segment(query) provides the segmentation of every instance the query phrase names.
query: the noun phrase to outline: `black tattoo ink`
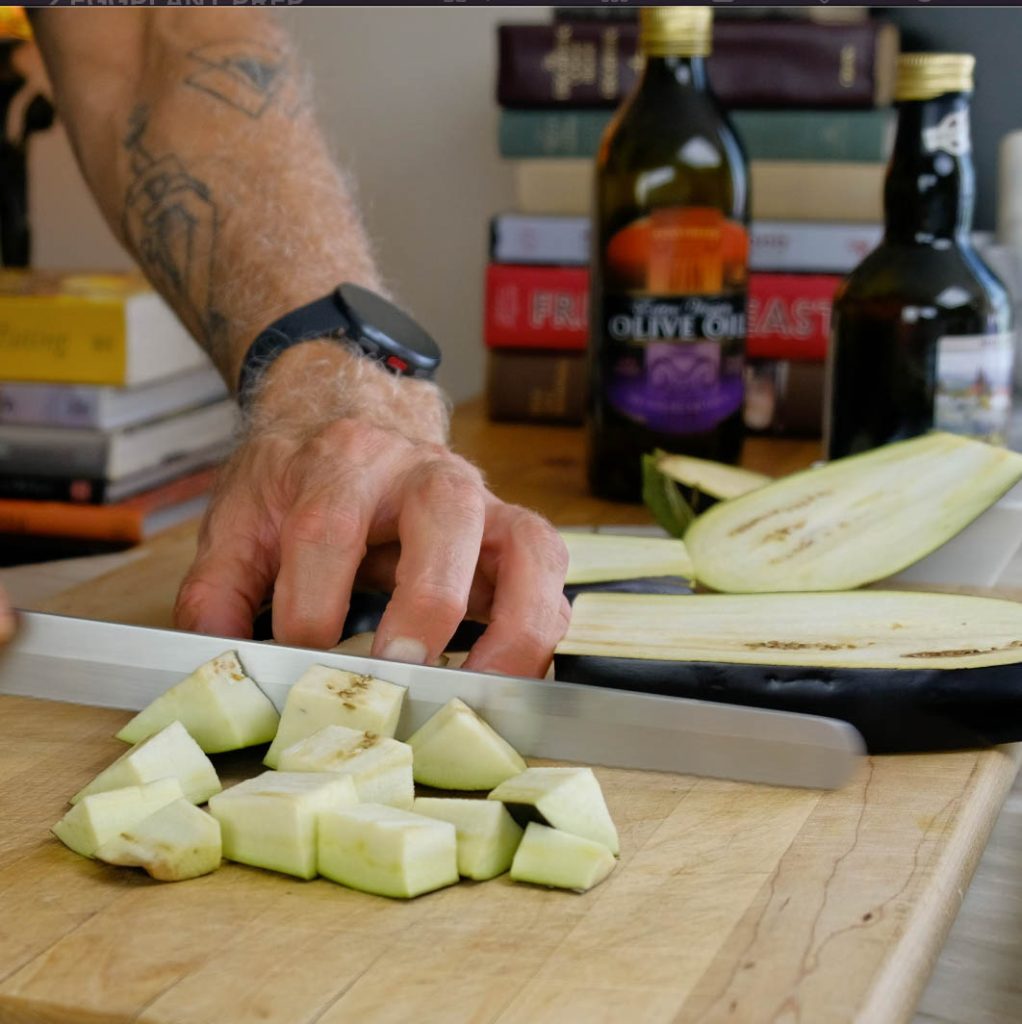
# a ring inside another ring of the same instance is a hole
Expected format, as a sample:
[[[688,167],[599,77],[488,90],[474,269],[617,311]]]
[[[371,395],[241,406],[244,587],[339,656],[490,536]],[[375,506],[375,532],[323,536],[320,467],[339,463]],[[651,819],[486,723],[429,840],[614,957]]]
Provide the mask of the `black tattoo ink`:
[[[217,206],[207,185],[190,173],[176,155],[153,156],[143,141],[148,125],[148,110],[140,104],[132,113],[123,144],[131,159],[132,177],[127,190],[123,219],[124,235],[155,287],[165,295],[185,322],[198,331],[200,340],[218,365],[228,358],[226,320],[215,308],[213,302],[213,261],[219,218]]]
[[[285,58],[282,51],[260,42],[237,41],[210,44],[191,51],[187,56],[201,66],[184,80],[187,85],[202,91],[254,119],[260,118],[272,102],[285,77]]]

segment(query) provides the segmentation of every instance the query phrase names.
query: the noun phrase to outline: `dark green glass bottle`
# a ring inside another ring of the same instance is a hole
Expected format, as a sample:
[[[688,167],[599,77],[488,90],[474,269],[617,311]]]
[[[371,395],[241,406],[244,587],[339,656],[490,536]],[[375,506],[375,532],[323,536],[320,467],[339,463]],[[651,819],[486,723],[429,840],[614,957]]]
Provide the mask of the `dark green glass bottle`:
[[[1003,444],[1010,414],[1012,367],[1011,304],[1005,288],[977,254],[969,238],[975,195],[969,125],[974,57],[966,54],[907,54],[900,57],[895,94],[899,112],[896,139],[885,182],[885,234],[881,243],[848,277],[835,296],[828,370],[828,408],[825,416],[827,457],[836,458],[938,428]]]
[[[641,455],[657,448],[728,462],[738,461],[743,437],[742,413],[748,249],[748,195],[746,161],[736,136],[710,88],[704,59],[711,47],[712,11],[704,7],[642,8],[639,39],[645,65],[636,85],[604,135],[597,158],[593,240],[589,434],[589,482],[595,495],[633,502],[641,499]]]

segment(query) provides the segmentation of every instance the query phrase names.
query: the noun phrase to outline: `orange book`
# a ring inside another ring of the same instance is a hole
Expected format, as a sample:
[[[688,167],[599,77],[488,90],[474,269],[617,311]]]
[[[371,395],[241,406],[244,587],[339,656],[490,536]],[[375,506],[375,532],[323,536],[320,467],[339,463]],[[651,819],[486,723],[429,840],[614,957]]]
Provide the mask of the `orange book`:
[[[97,505],[21,500],[0,500],[0,533],[50,536],[132,543],[138,543],[157,532],[200,514],[208,502],[215,472],[212,467],[180,478],[118,503]]]

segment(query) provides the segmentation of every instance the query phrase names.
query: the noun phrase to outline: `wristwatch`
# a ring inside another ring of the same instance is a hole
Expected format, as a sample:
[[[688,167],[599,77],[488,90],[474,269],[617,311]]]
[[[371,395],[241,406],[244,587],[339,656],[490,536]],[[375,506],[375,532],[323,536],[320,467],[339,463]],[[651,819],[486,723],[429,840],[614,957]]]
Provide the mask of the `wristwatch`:
[[[441,360],[440,349],[432,337],[406,313],[378,294],[354,284],[344,283],[325,296],[287,314],[262,331],[246,352],[239,375],[238,402],[244,409],[259,379],[277,357],[289,348],[304,341],[315,339],[336,339],[350,343],[394,374],[431,380]]]

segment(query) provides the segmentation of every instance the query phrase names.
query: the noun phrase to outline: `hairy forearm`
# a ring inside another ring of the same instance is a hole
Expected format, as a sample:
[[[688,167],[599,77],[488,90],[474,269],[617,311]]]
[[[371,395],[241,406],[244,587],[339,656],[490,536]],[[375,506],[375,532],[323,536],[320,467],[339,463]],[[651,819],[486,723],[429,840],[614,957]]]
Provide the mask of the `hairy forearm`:
[[[332,161],[315,120],[304,77],[283,31],[263,12],[138,10],[94,14],[48,11],[37,19],[38,34],[55,83],[57,100],[84,173],[110,225],[233,385],[245,350],[258,331],[283,314],[326,293],[342,279],[381,289],[381,283],[347,183]],[[395,388],[361,368],[356,357],[340,350],[290,354],[271,370],[265,391],[288,406],[286,380],[302,378],[306,398],[327,390],[334,414],[353,415]],[[434,421],[441,403],[427,389],[410,387],[408,399]],[[435,429],[424,425],[417,432],[434,439]]]

